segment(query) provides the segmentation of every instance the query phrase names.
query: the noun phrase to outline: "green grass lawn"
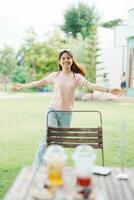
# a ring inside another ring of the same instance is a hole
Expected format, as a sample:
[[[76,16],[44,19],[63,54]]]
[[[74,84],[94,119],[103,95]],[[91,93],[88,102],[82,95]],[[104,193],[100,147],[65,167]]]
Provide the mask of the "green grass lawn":
[[[7,190],[22,167],[27,165],[31,165],[39,142],[44,132],[45,124],[45,115],[47,111],[48,102],[50,101],[50,97],[45,96],[27,96],[23,98],[17,99],[0,99],[0,200]],[[91,101],[89,102],[75,102],[75,109],[87,110],[98,110],[102,112],[103,119],[104,139],[104,143],[105,165],[110,166],[122,166],[121,151],[121,145],[125,144],[124,163],[125,166],[132,167],[134,166],[134,156],[133,152],[134,150],[133,146],[134,142],[133,132],[134,128],[134,105],[125,105],[115,102],[108,101],[106,102]],[[74,117],[73,124],[77,126],[85,125],[88,126],[96,121],[95,117],[84,117],[80,114]],[[100,152],[96,155],[98,155],[97,163],[101,165],[100,156]],[[66,152],[71,156],[71,151]]]

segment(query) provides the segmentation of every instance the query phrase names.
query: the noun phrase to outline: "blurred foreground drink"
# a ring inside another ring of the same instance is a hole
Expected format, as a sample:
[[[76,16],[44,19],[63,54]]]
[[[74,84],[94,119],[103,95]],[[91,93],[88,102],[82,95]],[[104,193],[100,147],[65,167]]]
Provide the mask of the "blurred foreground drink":
[[[61,186],[63,183],[63,172],[65,164],[65,161],[67,157],[64,151],[64,148],[58,145],[50,145],[46,150],[44,157],[44,159],[46,164],[48,180],[49,180],[51,185],[54,186]]]
[[[92,174],[94,163],[94,161],[96,157],[92,147],[89,145],[79,145],[75,150],[73,154],[73,158],[75,165],[76,178],[76,182],[78,186],[87,187],[91,186],[92,184]]]

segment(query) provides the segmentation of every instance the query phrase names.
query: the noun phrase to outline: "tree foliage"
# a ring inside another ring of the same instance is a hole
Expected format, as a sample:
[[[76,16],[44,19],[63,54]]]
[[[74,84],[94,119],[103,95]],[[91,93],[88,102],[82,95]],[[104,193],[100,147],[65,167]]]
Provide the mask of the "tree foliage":
[[[18,52],[17,59],[18,57],[18,64],[25,66],[26,66],[29,72],[31,79],[32,80],[39,79],[43,77],[46,73],[57,70],[57,50],[55,49],[46,42],[39,42],[36,37],[36,35],[32,30],[30,33],[29,31],[24,41],[24,43],[21,47]]]
[[[1,50],[0,51],[0,73],[6,76],[10,75],[13,69],[15,68],[16,64],[15,53],[13,49],[14,48],[12,48],[8,46],[3,46],[5,47]]]
[[[114,28],[115,27],[123,24],[123,20],[119,18],[117,19],[112,20],[102,23],[102,25],[100,26],[107,28]]]
[[[86,39],[87,43],[85,50],[85,63],[87,67],[87,75],[88,79],[92,82],[96,82],[96,65],[99,64],[100,64],[99,58],[101,49],[99,48],[99,44],[97,34],[97,28],[96,26],[92,26],[91,32],[90,36]]]
[[[47,44],[58,51],[64,48],[64,47],[68,42],[68,38],[65,37],[65,35],[62,30],[57,28],[57,29],[53,31],[51,35],[49,36],[47,40]]]
[[[26,83],[28,80],[28,74],[26,68],[22,66],[16,66],[15,70],[14,70],[12,75],[11,78],[12,82],[17,83],[17,82],[22,83]]]
[[[12,72],[16,66],[16,62],[15,53],[13,48],[6,45],[3,47],[4,48],[0,50],[0,73],[2,81],[4,85],[4,90],[6,90],[7,86],[7,82],[8,82],[11,76]]]
[[[89,35],[90,35],[90,29],[92,26],[97,24],[99,20],[99,16],[96,11],[95,6],[91,6],[91,7],[84,3],[81,3],[81,2],[76,5],[72,5],[70,8],[65,11],[64,16],[64,23],[61,28],[65,33],[70,34],[75,38],[76,38],[78,33],[81,33],[84,39]]]

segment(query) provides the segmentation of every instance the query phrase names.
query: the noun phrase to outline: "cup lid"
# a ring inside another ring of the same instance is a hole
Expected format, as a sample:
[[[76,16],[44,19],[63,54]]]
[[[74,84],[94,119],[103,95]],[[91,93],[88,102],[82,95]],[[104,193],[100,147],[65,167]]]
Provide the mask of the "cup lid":
[[[84,159],[89,160],[93,160],[91,161],[95,160],[96,156],[96,155],[93,148],[91,148],[93,147],[87,144],[81,144],[83,145],[78,145],[75,149],[72,157],[74,161],[77,161],[81,159],[84,160]]]
[[[54,158],[61,158],[62,160],[66,160],[67,158],[67,156],[65,152],[63,147],[59,145],[54,144],[49,146],[48,146],[45,151],[45,153],[43,157],[43,160],[46,161],[52,160]]]

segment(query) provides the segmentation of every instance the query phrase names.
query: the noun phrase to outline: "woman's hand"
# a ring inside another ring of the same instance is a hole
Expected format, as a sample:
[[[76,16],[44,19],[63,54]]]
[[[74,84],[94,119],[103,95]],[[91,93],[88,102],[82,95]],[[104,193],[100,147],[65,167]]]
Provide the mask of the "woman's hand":
[[[116,88],[112,88],[112,90],[111,88],[109,92],[114,95],[120,96],[124,95],[125,91],[126,90]]]
[[[19,83],[18,83],[12,86],[12,88],[13,91],[18,91],[22,89],[23,89],[23,84]]]

